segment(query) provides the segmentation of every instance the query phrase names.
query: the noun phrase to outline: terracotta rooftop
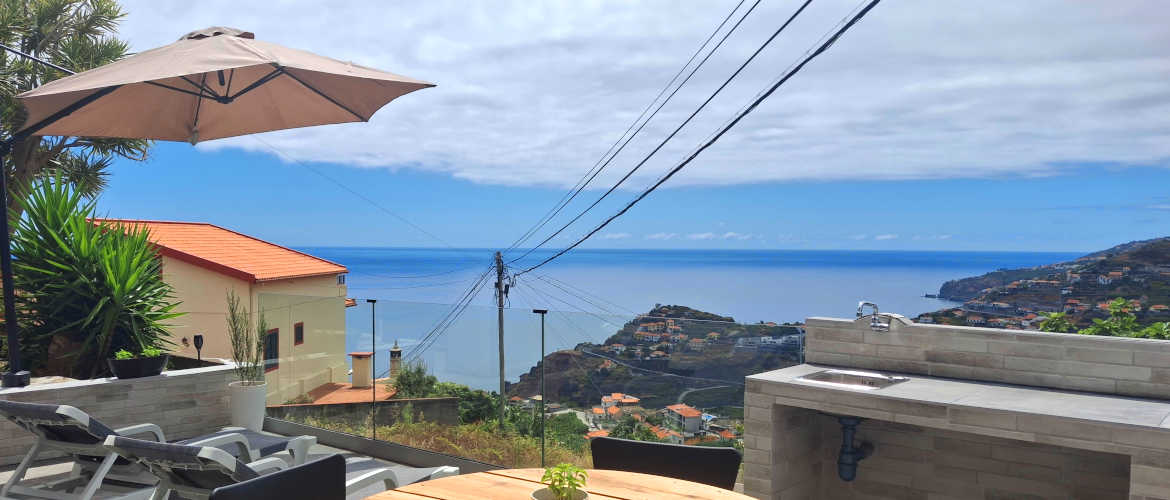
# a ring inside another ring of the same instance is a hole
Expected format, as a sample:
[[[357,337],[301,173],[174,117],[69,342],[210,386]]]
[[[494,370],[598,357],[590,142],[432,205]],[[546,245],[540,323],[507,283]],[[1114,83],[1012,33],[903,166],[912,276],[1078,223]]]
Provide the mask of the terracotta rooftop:
[[[702,412],[686,404],[673,404],[665,408],[686,418],[700,417]]]
[[[92,219],[96,223],[104,223],[129,227],[141,227],[149,230],[151,241],[159,247],[161,254],[245,280],[255,282],[346,273],[348,269],[338,264],[220,227],[206,223],[116,219]]]
[[[591,439],[597,437],[605,437],[609,436],[609,430],[594,430],[596,431],[591,431],[586,434],[586,439]]]

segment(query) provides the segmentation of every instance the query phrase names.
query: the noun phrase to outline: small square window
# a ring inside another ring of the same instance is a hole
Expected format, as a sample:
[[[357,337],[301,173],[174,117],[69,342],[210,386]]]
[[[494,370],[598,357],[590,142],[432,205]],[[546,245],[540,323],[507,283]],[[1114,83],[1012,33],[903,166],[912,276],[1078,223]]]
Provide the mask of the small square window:
[[[346,275],[344,274],[341,274],[337,275],[337,284],[340,285],[345,285],[346,283]]]
[[[264,347],[265,371],[270,372],[279,368],[279,329],[273,329],[268,331],[265,337]]]
[[[294,345],[299,345],[304,343],[304,322],[298,322],[294,324]]]

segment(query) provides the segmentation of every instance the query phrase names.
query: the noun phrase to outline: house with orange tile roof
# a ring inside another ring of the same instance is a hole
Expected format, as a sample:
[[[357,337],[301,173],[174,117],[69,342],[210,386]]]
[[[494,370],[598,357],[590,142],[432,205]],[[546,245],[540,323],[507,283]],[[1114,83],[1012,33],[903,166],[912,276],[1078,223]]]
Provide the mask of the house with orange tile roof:
[[[676,444],[683,444],[684,440],[682,435],[676,431],[658,426],[648,426],[649,430],[654,433],[657,438],[661,441]]]
[[[95,219],[93,223],[128,228],[145,228],[159,255],[163,280],[173,287],[178,311],[188,313],[173,320],[170,332],[175,346],[171,352],[189,357],[197,357],[192,338],[198,333],[204,337],[202,357],[230,359],[232,354],[226,323],[227,313],[226,293],[233,290],[251,314],[262,313],[268,326],[266,341],[268,404],[279,404],[306,394],[324,384],[349,382],[345,343],[346,267],[314,256],[208,223],[117,219]]]
[[[685,433],[692,434],[700,431],[702,423],[702,414],[698,409],[682,403],[667,406],[663,409],[663,413],[666,418]]]
[[[588,432],[585,436],[587,440],[592,439],[598,437],[608,437],[610,433],[608,430],[600,429],[602,430],[597,430]]]

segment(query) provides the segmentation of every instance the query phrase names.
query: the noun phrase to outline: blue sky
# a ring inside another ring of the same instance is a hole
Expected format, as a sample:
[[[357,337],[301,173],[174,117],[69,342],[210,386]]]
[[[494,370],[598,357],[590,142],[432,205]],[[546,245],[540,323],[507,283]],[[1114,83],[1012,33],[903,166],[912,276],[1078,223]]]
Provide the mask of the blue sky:
[[[692,186],[660,190],[604,231],[589,246],[615,248],[783,248],[1091,251],[1129,240],[1167,235],[1170,219],[1170,197],[1163,187],[1170,184],[1170,168],[1084,166],[1057,176],[905,181],[797,181],[714,187]],[[99,201],[99,208],[113,217],[208,221],[290,246],[439,246],[443,245],[323,178],[301,164],[284,162],[273,155],[232,150],[204,151],[185,144],[158,144],[149,163],[120,162],[114,167],[110,185]],[[394,171],[321,163],[312,166],[456,247],[506,247],[565,193],[560,188],[489,185],[406,169]],[[614,201],[630,200],[633,192],[617,192]],[[589,200],[601,193],[589,191]]]
[[[1170,173],[1170,31],[1164,27],[1165,2],[1136,0],[1103,3],[1047,1],[985,3],[977,10],[958,0],[882,3],[860,24],[680,175],[588,243],[595,248],[788,248],[1091,251],[1134,239],[1168,235]],[[191,29],[222,24],[247,29],[268,40],[438,83],[390,103],[367,123],[318,127],[190,145],[159,143],[149,164],[117,163],[99,207],[114,217],[209,221],[288,245],[442,246],[436,241],[313,173],[303,162],[456,246],[505,247],[534,222],[605,152],[736,3],[732,0],[693,3],[683,10],[670,1],[622,2],[437,1],[376,8],[365,2],[332,2],[329,9],[291,0],[279,17],[266,4],[213,0],[196,3],[125,0],[127,15],[118,32],[136,51],[171,42]],[[604,204],[550,245],[564,245],[613,212],[694,148],[857,5],[853,0],[818,0],[686,129]],[[796,3],[768,0],[759,8],[598,179],[595,187],[609,186],[675,126],[790,14]],[[579,201],[587,202],[601,193],[591,188]]]

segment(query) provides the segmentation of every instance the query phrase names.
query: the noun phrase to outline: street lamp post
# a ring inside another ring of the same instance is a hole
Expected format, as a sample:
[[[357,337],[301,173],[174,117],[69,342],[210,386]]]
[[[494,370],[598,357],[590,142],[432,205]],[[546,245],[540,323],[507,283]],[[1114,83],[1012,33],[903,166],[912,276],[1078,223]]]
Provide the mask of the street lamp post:
[[[540,367],[540,390],[541,398],[540,402],[541,434],[541,468],[545,467],[545,401],[546,397],[545,392],[545,317],[548,311],[544,309],[533,309],[533,313],[541,315],[541,330]]]

